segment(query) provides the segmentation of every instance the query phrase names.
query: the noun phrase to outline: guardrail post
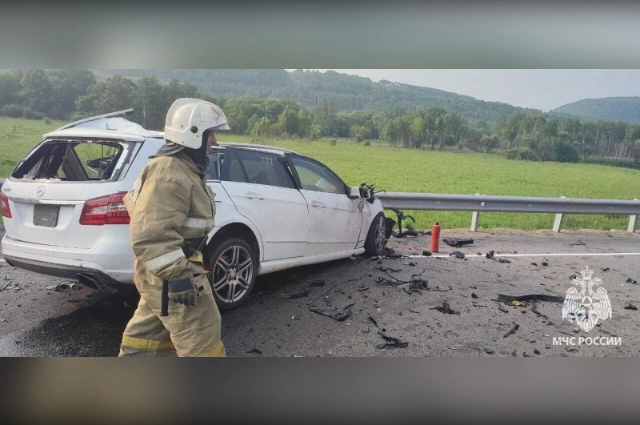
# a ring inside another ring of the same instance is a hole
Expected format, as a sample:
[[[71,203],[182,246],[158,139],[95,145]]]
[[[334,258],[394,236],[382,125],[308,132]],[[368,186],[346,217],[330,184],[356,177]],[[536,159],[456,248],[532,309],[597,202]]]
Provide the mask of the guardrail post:
[[[557,213],[554,222],[553,231],[557,233],[559,233],[561,229],[563,220],[563,214],[561,213],[558,214]],[[566,197],[565,196],[561,196],[561,198],[566,199]]]
[[[627,231],[632,233],[635,232],[637,225],[637,215],[630,215],[628,227]],[[639,199],[634,199],[634,201],[639,201]]]
[[[475,233],[478,229],[479,221],[479,212],[477,211],[473,211],[472,214],[472,218],[470,230]],[[476,193],[476,195],[481,195],[478,193]]]

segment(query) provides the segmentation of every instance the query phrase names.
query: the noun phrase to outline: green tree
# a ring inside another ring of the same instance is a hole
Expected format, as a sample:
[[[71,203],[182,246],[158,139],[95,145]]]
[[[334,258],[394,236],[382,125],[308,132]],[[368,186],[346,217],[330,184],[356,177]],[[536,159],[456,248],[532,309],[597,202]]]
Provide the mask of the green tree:
[[[289,135],[296,135],[303,136],[300,133],[298,115],[297,111],[290,105],[287,105],[282,113],[278,116],[278,124],[281,130]]]
[[[86,95],[90,87],[96,84],[95,76],[92,72],[88,70],[65,69],[47,70],[46,73],[50,80],[53,88],[55,102],[49,113],[50,118],[63,120],[70,118],[75,109],[77,99],[81,96]]]
[[[24,107],[43,114],[48,114],[55,101],[53,86],[51,82],[43,70],[38,69],[34,70],[26,70],[22,76],[21,83],[21,91],[20,96],[23,100]]]
[[[497,136],[496,135],[493,135],[489,136],[483,136],[480,141],[480,145],[484,148],[487,153],[491,152],[491,151],[499,146],[499,141]]]
[[[134,106],[137,87],[132,80],[118,76],[110,77],[105,81],[97,84],[91,87],[87,95],[79,97],[76,103],[76,108],[79,113],[85,116],[88,116],[107,113],[130,108]]]
[[[336,112],[333,104],[329,101],[325,99],[319,102],[315,107],[312,112],[312,123],[320,126],[323,130],[323,135],[334,136],[336,127]]]
[[[0,107],[17,103],[19,103],[21,84],[20,86],[21,77],[20,73],[15,71],[7,71],[3,72],[0,72]]]
[[[143,127],[154,130],[161,130],[164,126],[165,117],[168,107],[164,101],[163,90],[161,85],[156,77],[143,77],[138,80],[134,98],[134,113]]]

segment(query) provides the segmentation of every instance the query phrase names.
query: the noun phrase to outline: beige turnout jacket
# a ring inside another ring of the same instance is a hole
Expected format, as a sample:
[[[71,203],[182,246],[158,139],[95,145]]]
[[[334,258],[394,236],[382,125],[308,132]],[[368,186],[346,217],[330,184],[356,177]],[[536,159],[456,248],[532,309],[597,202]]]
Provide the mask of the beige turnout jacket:
[[[199,265],[187,260],[182,250],[185,239],[200,238],[207,235],[214,225],[215,209],[215,195],[206,184],[207,176],[201,176],[192,160],[182,153],[153,158],[144,169],[136,181],[133,188],[124,196],[124,202],[130,216],[130,243],[136,256],[134,268],[137,279],[144,276],[154,284],[161,284],[162,281],[184,276],[190,273],[197,274],[207,273]]]

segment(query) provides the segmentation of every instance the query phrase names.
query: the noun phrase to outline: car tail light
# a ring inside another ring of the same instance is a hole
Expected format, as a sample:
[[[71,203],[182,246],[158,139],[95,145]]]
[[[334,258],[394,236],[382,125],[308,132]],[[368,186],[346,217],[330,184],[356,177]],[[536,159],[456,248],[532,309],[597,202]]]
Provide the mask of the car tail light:
[[[8,218],[12,218],[12,216],[8,197],[4,194],[0,193],[0,199],[2,214],[3,217]]]
[[[130,218],[123,201],[126,192],[120,192],[115,194],[89,200],[85,202],[80,219],[80,224],[83,225],[127,224],[129,224]]]

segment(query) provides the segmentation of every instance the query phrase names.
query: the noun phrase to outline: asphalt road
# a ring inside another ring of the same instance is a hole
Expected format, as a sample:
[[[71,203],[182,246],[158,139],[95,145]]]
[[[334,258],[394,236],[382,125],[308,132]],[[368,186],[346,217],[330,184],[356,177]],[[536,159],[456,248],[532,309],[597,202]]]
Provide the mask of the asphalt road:
[[[443,231],[442,237],[471,237],[475,243],[454,249],[442,243],[440,256],[421,257],[423,250],[428,249],[430,237],[426,235],[390,240],[389,247],[406,257],[373,259],[357,258],[300,268],[259,277],[253,295],[241,308],[223,314],[223,339],[229,356],[336,356],[340,357],[407,356],[638,356],[640,352],[640,310],[632,310],[629,305],[640,306],[640,280],[640,235],[621,232],[564,232],[560,234],[495,230],[490,232]],[[116,356],[123,328],[136,308],[136,294],[101,294],[87,288],[55,290],[56,285],[69,282],[16,269],[0,261],[0,318],[0,356]],[[594,276],[602,279],[612,305],[612,315],[587,333],[574,323],[562,320],[562,304],[544,301],[516,306],[496,302],[498,294],[511,295],[539,294],[563,297],[572,286],[570,276],[579,275],[586,265],[594,272]],[[617,345],[587,345],[587,337],[603,342],[600,337],[609,338],[609,343],[620,341]],[[436,309],[446,301],[455,314],[448,314]],[[282,297],[306,289],[309,295],[298,298]],[[339,321],[320,313],[349,315],[345,320]],[[466,253],[465,260],[447,256],[456,250]],[[567,338],[564,344],[554,345],[553,338]],[[493,260],[485,257],[490,250],[496,252]],[[310,285],[323,280],[324,286]],[[502,263],[497,259],[508,259],[511,263]]]

